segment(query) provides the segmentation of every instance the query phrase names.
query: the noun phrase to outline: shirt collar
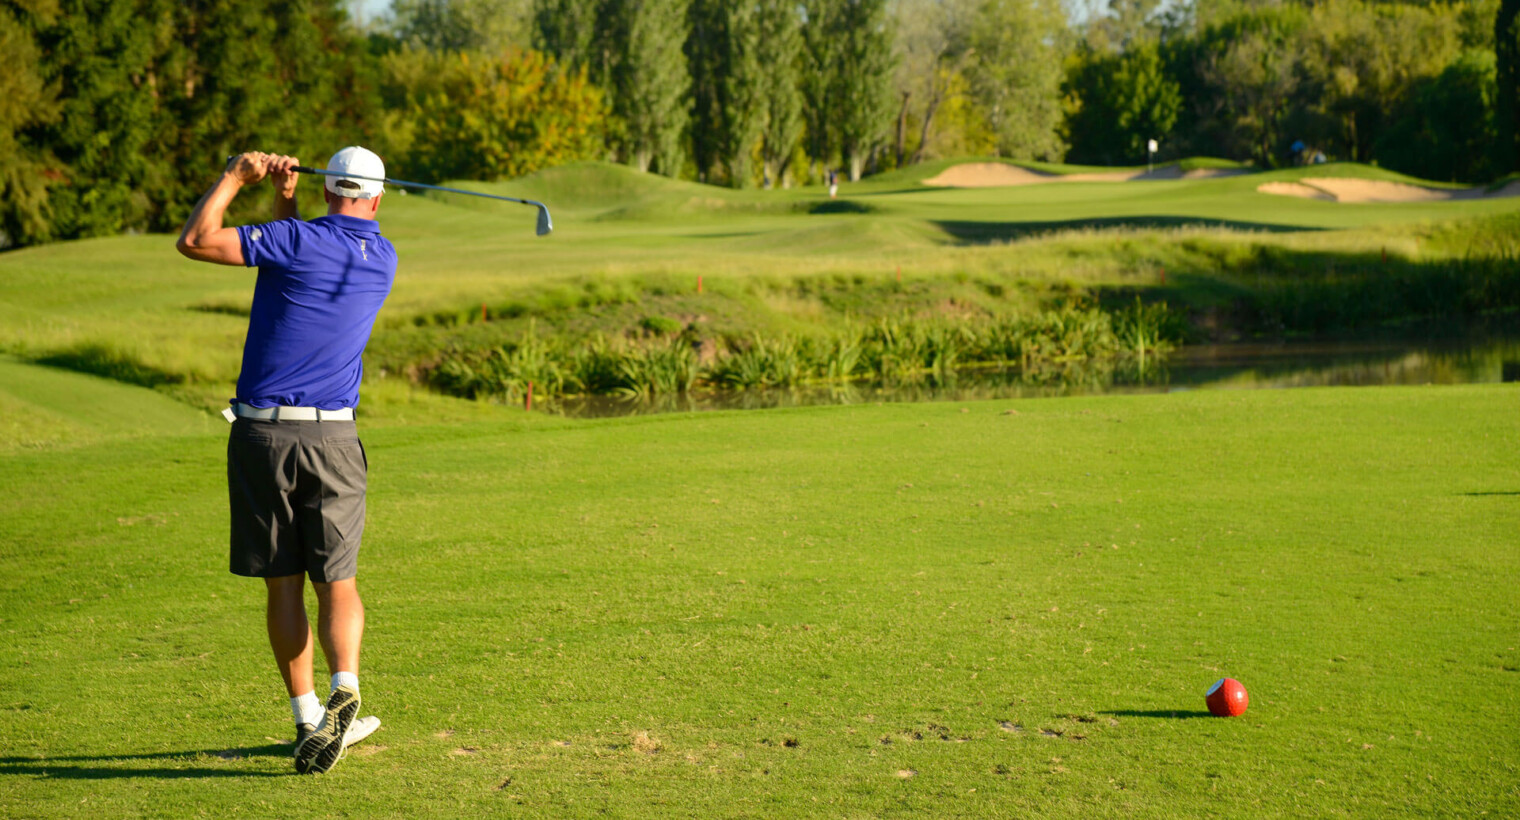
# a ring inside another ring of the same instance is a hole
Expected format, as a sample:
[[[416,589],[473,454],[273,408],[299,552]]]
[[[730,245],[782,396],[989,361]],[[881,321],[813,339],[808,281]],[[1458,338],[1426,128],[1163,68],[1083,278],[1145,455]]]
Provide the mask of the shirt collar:
[[[316,222],[326,222],[348,231],[358,232],[379,233],[379,226],[376,220],[365,219],[346,215],[340,214],[336,215],[324,215],[311,221]]]

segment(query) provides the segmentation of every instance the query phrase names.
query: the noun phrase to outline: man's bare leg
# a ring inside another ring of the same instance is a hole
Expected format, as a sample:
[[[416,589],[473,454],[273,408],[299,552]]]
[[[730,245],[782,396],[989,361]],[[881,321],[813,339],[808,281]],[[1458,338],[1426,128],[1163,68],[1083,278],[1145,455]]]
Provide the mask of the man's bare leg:
[[[364,609],[353,577],[345,580],[326,583],[313,582],[319,603],[318,634],[330,673],[346,672],[358,675],[360,648],[364,626]]]
[[[267,600],[266,623],[270,644],[290,697],[294,697],[313,691],[313,640],[305,608],[304,594],[305,574],[265,579],[268,596]]]

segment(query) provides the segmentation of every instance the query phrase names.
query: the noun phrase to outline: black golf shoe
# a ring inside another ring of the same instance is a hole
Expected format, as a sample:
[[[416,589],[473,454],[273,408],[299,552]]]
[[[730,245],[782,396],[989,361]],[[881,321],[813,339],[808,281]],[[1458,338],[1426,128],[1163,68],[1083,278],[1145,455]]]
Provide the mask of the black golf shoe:
[[[326,714],[319,726],[299,743],[295,752],[295,768],[300,773],[318,774],[327,772],[342,759],[346,745],[345,741],[349,728],[354,721],[360,708],[360,698],[358,690],[345,686],[339,686],[333,690],[326,705]]]

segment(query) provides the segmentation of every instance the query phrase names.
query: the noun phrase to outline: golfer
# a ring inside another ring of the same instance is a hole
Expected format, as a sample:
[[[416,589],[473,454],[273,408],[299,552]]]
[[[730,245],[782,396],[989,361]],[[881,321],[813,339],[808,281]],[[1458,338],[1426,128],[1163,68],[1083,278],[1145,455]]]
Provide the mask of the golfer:
[[[194,260],[258,268],[236,397],[224,413],[232,423],[227,464],[231,527],[231,572],[265,579],[268,637],[291,700],[297,732],[294,767],[302,773],[322,773],[336,765],[347,746],[378,728],[378,718],[356,719],[360,708],[359,659],[365,612],[356,586],[357,559],[365,518],[367,460],[354,422],[363,356],[377,314],[393,283],[398,258],[375,221],[383,190],[382,182],[326,176],[327,216],[303,222],[297,212],[295,158],[254,152],[231,158],[220,178],[193,209],[177,244],[179,252]],[[269,176],[275,189],[274,222],[232,228],[222,227],[225,210],[240,190]],[[332,678],[325,707],[314,692],[312,636],[305,609],[304,586],[309,576],[318,601],[317,633]],[[384,178],[381,158],[362,147],[348,147],[331,157],[328,171]]]

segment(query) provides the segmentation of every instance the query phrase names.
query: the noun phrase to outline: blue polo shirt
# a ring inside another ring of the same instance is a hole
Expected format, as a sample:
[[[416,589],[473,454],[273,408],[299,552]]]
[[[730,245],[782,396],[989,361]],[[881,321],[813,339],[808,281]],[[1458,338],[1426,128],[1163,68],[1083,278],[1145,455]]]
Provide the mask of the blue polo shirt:
[[[334,214],[307,221],[289,219],[237,228],[246,266],[259,268],[237,389],[237,400],[256,407],[307,406],[329,410],[358,406],[363,354],[381,305],[391,290],[397,265],[395,248],[381,236],[376,221]]]

